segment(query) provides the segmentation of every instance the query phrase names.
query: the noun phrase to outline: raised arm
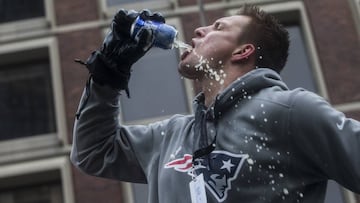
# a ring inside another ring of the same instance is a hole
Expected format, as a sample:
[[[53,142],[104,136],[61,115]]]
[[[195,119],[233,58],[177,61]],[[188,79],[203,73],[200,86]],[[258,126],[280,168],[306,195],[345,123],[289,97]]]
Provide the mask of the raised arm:
[[[153,14],[146,10],[139,13],[120,10],[115,16],[112,21],[110,31],[105,38],[101,48],[93,52],[84,64],[91,74],[83,94],[79,106],[74,127],[73,143],[71,157],[73,164],[85,172],[92,175],[126,181],[137,182],[146,182],[144,167],[145,163],[140,161],[139,150],[143,154],[153,154],[152,149],[143,147],[147,143],[155,142],[153,135],[161,125],[155,124],[147,126],[121,126],[118,119],[119,111],[119,99],[121,90],[125,90],[128,94],[128,84],[131,66],[149,50],[153,42],[153,36],[151,31],[146,29],[140,30],[136,41],[130,37],[129,33],[131,24],[136,17],[140,15],[143,19],[164,22],[164,18],[158,13]]]

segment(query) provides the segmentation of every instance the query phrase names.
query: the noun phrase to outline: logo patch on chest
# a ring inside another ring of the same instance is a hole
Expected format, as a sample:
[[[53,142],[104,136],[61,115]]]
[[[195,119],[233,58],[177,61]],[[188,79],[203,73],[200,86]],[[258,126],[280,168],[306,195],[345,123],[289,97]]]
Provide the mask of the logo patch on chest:
[[[206,187],[219,202],[221,202],[227,199],[227,195],[229,190],[231,190],[231,185],[232,181],[236,179],[242,166],[244,162],[249,156],[246,154],[236,154],[225,151],[212,151],[209,155],[202,158],[196,159],[194,162],[194,173],[198,175],[203,174]],[[183,158],[173,160],[163,166],[166,168],[173,168],[177,171],[182,172],[186,172],[190,175],[192,174],[190,173],[192,166],[192,156],[186,153]]]

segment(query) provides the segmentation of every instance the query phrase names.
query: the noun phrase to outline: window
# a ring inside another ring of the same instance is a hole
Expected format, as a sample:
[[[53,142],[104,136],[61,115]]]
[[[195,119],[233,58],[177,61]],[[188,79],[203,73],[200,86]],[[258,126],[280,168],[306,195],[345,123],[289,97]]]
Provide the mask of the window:
[[[30,0],[32,1],[24,0],[0,0],[0,35],[10,35],[9,38],[14,33],[18,35],[24,35],[23,31],[28,32],[34,32],[34,30],[44,29],[49,27],[49,25],[52,25],[54,20],[54,13],[52,10],[52,0]]]
[[[51,159],[45,159],[40,161],[26,162],[10,165],[5,165],[0,168],[0,202],[3,203],[73,203],[74,201],[70,170],[70,164],[67,158],[55,158]]]
[[[130,79],[129,86],[131,95],[131,99],[121,96],[122,116],[124,122],[128,122],[137,121],[161,117],[178,113],[189,113],[188,99],[185,88],[184,81],[177,72],[178,60],[178,50],[162,50],[159,48],[152,48],[147,55],[140,60],[133,67],[132,78]]]
[[[32,18],[40,17],[44,17],[45,15],[45,11],[44,4],[43,0],[34,0],[30,1],[24,0],[0,0],[0,23],[10,22],[22,20]]]
[[[105,14],[106,17],[111,18],[118,9],[122,8],[130,10],[137,10],[139,11],[143,9],[157,10],[157,11],[171,8],[174,6],[175,2],[174,0],[99,0],[101,4],[102,9]]]
[[[291,41],[289,50],[289,56],[288,61],[281,74],[285,82],[289,87],[291,89],[299,87],[302,87],[310,91],[318,92],[317,87],[314,76],[311,69],[309,58],[305,49],[304,44],[305,44],[302,35],[300,26],[296,25],[289,25],[285,27],[288,31],[290,36],[290,41]]]
[[[18,150],[35,148],[48,145],[53,146],[54,144],[58,145],[61,141],[66,143],[65,125],[63,109],[63,102],[59,64],[57,61],[56,46],[56,42],[51,38],[33,40],[8,44],[0,46],[0,114],[0,153],[6,153]]]
[[[145,123],[163,118],[177,113],[184,114],[190,113],[191,100],[193,96],[187,80],[181,78],[177,71],[179,56],[179,52],[177,49],[165,50],[154,47],[143,57],[138,62],[134,64],[132,70],[133,70],[129,85],[131,98],[121,97],[121,117],[124,123]],[[180,25],[174,21],[168,20],[168,24]]]
[[[0,60],[2,63],[0,66],[0,98],[1,102],[0,121],[0,131],[2,132],[0,136],[0,141],[43,134],[54,133],[56,130],[51,79],[50,68],[50,64],[48,54],[48,49],[44,48],[21,52],[1,55]],[[19,55],[26,56],[31,56],[31,58],[23,57],[19,59]],[[5,59],[11,59],[7,63]]]
[[[61,203],[63,202],[61,186],[61,181],[57,179],[53,180],[44,180],[43,182],[26,184],[21,183],[21,185],[8,186],[4,188],[0,189],[0,202],[5,203]],[[32,174],[31,176],[35,178],[39,174]],[[26,178],[25,176],[21,179]]]

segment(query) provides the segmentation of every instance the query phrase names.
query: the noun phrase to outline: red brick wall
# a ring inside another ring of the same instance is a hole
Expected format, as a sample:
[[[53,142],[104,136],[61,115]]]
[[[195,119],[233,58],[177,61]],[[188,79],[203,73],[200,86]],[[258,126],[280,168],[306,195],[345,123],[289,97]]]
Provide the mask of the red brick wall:
[[[75,202],[78,203],[122,203],[123,196],[121,193],[121,183],[114,180],[110,180],[94,177],[84,174],[74,167],[72,171],[73,173],[74,190],[75,198]]]
[[[360,120],[360,110],[356,111],[346,113],[346,116],[357,120]]]
[[[68,130],[69,140],[73,139],[72,138],[72,132],[75,115],[80,98],[88,76],[88,72],[85,66],[79,64],[74,62],[74,59],[78,58],[85,61],[92,51],[96,49],[100,46],[101,38],[101,33],[100,29],[89,29],[74,32],[70,32],[58,35],[58,39],[60,59],[63,83],[66,111],[66,117]]]
[[[360,74],[360,70],[359,66],[360,62],[360,48],[359,37],[356,31],[355,23],[353,18],[351,12],[348,2],[343,0],[327,0],[326,2],[322,1],[304,0],[308,13],[319,56],[331,103],[336,104],[347,102],[354,102],[360,100],[360,84],[357,82]]]
[[[77,23],[86,21],[90,21],[98,19],[99,17],[98,0],[75,0],[77,1],[71,0],[54,0],[54,10],[57,12],[55,13],[56,21],[57,25],[61,25],[73,23]]]
[[[94,28],[83,30],[66,32],[58,34],[57,37],[59,48],[60,61],[63,83],[63,87],[64,93],[68,136],[70,141],[72,140],[72,132],[75,115],[82,92],[88,77],[88,71],[84,66],[74,62],[74,59],[78,58],[85,61],[92,52],[100,47],[103,37],[101,28]],[[72,167],[75,203],[97,203],[101,202],[114,203],[122,203],[121,185],[118,181],[103,179],[94,177],[87,175]],[[54,9],[56,9],[56,24],[61,26],[67,24],[80,23],[80,22],[97,20],[98,16],[98,4],[97,0],[63,0],[59,1],[54,1]]]

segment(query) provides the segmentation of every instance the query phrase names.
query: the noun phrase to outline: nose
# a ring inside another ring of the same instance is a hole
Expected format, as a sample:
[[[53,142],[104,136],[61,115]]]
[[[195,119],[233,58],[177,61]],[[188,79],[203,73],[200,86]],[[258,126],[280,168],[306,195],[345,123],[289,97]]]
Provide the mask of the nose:
[[[194,32],[195,36],[198,37],[204,37],[206,34],[206,28],[208,27],[199,27],[195,29]]]

